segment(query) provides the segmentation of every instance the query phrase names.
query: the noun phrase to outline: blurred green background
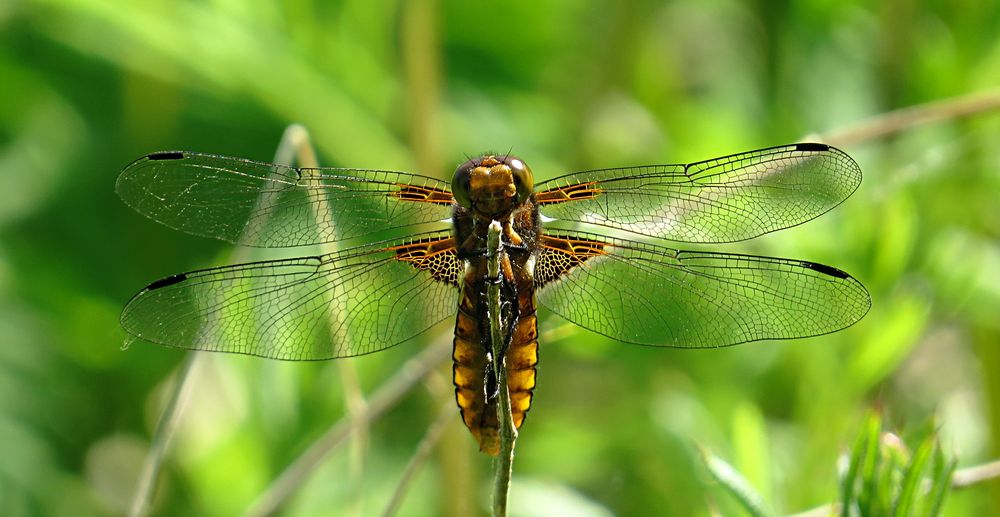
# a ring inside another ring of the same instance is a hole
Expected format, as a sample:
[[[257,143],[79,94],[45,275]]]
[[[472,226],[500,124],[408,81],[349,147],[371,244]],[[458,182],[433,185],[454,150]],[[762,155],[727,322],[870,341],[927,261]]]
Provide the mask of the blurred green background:
[[[270,161],[286,124],[299,121],[310,130],[324,165],[409,170],[446,179],[466,154],[510,149],[531,164],[538,180],[584,168],[696,160],[841,131],[889,110],[993,88],[1000,83],[1000,4],[989,2],[764,1],[588,2],[561,0],[488,2],[252,1],[7,0],[0,10],[0,514],[112,515],[124,512],[183,352],[140,343],[123,352],[118,312],[133,293],[157,277],[231,261],[231,248],[162,227],[128,209],[112,192],[117,172],[132,160],[154,150],[187,149]],[[1000,456],[1000,291],[1000,118],[990,113],[929,124],[844,146],[866,173],[861,189],[838,209],[806,225],[723,249],[800,258],[834,265],[858,277],[871,291],[874,306],[863,322],[832,336],[704,351],[648,349],[615,343],[545,317],[536,402],[520,436],[511,500],[515,514],[707,514],[735,509],[701,467],[696,444],[705,445],[737,467],[779,512],[801,511],[836,499],[837,459],[852,442],[868,408],[880,407],[890,426],[905,432],[938,415],[944,448],[960,456],[960,468]],[[166,460],[152,511],[165,515],[233,515],[245,510],[291,460],[347,412],[344,379],[356,374],[365,394],[392,378],[401,364],[428,345],[427,337],[348,362],[301,364],[207,354],[193,372],[193,390]],[[366,437],[333,454],[283,508],[286,515],[378,514],[442,403],[450,401],[450,366],[444,365],[373,426]],[[444,440],[417,475],[400,509],[405,516],[483,512],[488,500],[489,465],[453,411]],[[946,515],[1000,513],[1000,484],[993,482],[950,494]]]

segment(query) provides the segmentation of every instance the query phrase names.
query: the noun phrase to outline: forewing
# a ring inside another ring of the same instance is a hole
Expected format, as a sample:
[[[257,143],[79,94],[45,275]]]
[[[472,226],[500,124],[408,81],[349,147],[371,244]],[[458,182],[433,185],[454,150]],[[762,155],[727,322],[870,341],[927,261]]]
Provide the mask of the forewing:
[[[839,204],[855,191],[862,179],[860,168],[846,153],[827,145],[803,143],[753,151],[690,164],[656,165],[579,172],[541,183],[536,187],[536,199],[544,216],[560,220],[593,224],[669,240],[706,243],[739,241],[799,224],[819,216]]]
[[[535,275],[539,302],[553,312],[585,328],[620,341],[644,345],[690,348],[720,347],[757,340],[798,338],[825,334],[845,328],[861,319],[870,307],[870,297],[862,284],[839,269],[806,261],[745,255],[681,250],[583,233],[543,236],[542,250],[536,262]]]
[[[450,233],[437,231],[403,243],[384,242],[318,256],[249,263],[190,272],[158,280],[135,295],[120,315],[123,328],[136,338],[168,346],[190,349],[228,352],[288,360],[315,360],[362,355],[385,349],[410,338],[456,312],[457,283],[461,268]]]
[[[452,198],[446,183],[432,178],[390,171],[331,168],[297,168],[227,157],[187,152],[159,152],[144,157],[125,167],[118,179],[115,190],[126,203],[144,215],[169,227],[196,235],[215,238],[241,245],[264,247],[286,247],[338,241],[389,229],[439,221],[450,217]]]

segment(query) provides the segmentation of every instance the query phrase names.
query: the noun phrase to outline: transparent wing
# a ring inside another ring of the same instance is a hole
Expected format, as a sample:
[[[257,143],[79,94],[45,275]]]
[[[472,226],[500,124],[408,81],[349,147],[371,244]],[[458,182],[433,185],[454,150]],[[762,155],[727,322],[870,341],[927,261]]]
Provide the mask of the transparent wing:
[[[655,165],[579,172],[544,182],[536,186],[536,199],[544,216],[555,219],[599,225],[653,237],[689,242],[734,242],[796,225],[814,218],[833,208],[852,194],[861,182],[862,174],[857,164],[844,152],[823,144],[803,143],[753,151],[691,164]]]
[[[241,245],[264,247],[286,247],[338,241],[389,229],[439,221],[450,217],[452,197],[446,183],[432,178],[390,171],[330,168],[297,168],[227,157],[187,152],[159,152],[139,159],[125,168],[117,180],[116,191],[125,202],[139,212],[169,227],[196,235],[215,238]]]
[[[806,261],[746,255],[679,250],[648,244],[584,233],[568,233],[558,236],[545,236],[535,271],[539,302],[556,314],[583,327],[611,338],[635,344],[687,348],[718,347],[765,339],[788,339],[819,335],[840,330],[860,320],[870,308],[869,294],[861,283],[839,269]]]
[[[123,328],[136,338],[172,347],[228,352],[288,360],[316,360],[361,355],[385,349],[406,340],[457,312],[457,282],[461,269],[450,233],[437,231],[403,243],[382,242],[319,256],[249,263],[183,273],[154,282],[134,296],[120,316]]]

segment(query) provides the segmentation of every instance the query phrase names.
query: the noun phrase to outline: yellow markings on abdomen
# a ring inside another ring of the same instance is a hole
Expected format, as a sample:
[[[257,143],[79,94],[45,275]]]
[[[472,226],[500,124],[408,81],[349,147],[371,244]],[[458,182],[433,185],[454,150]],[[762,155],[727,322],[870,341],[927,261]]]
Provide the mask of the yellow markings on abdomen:
[[[486,386],[487,351],[483,344],[482,331],[476,319],[460,310],[456,322],[453,355],[454,364],[453,371],[456,399],[465,423],[480,445],[480,450],[494,456],[499,453],[499,429],[496,404],[497,398],[487,399]],[[532,313],[520,316],[506,354],[506,361],[513,422],[516,428],[520,428],[530,407],[535,385],[536,367],[538,359],[537,324],[536,316]]]

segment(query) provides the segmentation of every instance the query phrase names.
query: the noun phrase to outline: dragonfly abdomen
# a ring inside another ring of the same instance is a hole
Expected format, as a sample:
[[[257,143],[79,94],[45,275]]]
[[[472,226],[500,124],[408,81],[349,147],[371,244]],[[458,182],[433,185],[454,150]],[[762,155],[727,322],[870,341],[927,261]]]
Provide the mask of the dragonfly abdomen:
[[[513,421],[516,428],[520,427],[530,407],[536,380],[536,368],[538,360],[537,322],[534,311],[529,316],[520,316],[510,347],[507,352],[506,361],[508,380],[508,387],[510,395]],[[532,305],[534,302],[534,297],[532,292]]]
[[[481,451],[496,456],[499,452],[496,385],[491,380],[496,378],[490,358],[491,345],[486,315],[485,281],[471,281],[477,268],[468,268],[466,282],[459,301],[459,311],[456,322],[453,355],[453,370],[456,400],[466,425],[479,443]],[[519,308],[509,331],[509,343],[505,355],[513,423],[519,429],[530,407],[535,383],[538,347],[536,309],[533,288],[530,283],[515,282],[526,288],[515,291],[517,302],[510,300]]]

